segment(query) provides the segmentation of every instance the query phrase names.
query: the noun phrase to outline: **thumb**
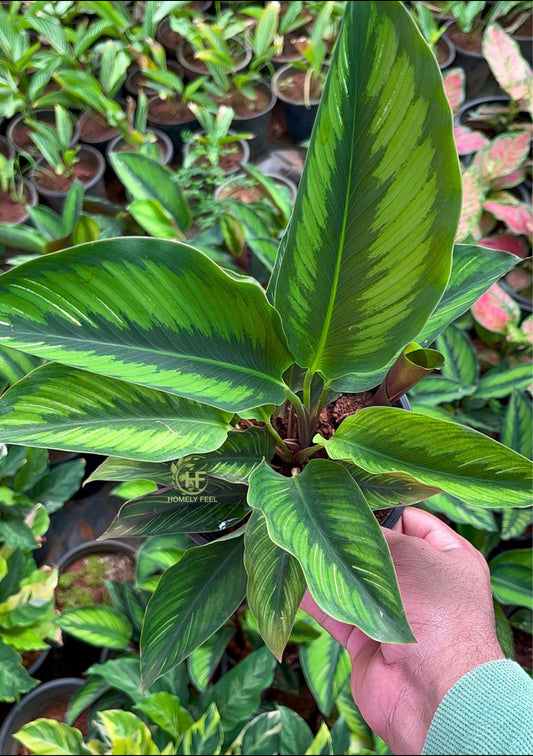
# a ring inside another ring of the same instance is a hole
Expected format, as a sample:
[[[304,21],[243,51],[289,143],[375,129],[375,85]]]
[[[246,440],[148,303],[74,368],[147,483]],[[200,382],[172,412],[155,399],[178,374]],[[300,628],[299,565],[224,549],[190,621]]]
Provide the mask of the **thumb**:
[[[412,507],[406,507],[402,515],[402,532],[406,535],[423,539],[431,546],[440,551],[446,551],[456,549],[465,549],[472,550],[474,548],[470,542],[461,536],[436,516],[423,510]],[[386,538],[389,534],[385,531]]]

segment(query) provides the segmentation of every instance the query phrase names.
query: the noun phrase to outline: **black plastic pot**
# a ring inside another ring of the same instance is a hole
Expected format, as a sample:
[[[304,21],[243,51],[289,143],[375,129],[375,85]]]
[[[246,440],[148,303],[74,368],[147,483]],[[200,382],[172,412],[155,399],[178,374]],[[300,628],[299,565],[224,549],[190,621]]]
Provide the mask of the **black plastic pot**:
[[[12,737],[17,732],[26,724],[40,717],[46,716],[47,711],[55,704],[67,704],[80,687],[86,682],[82,678],[65,677],[43,683],[21,698],[20,702],[11,709],[0,729],[0,753],[5,756],[19,754],[20,743]]]
[[[213,194],[214,199],[232,198],[232,191],[236,188],[240,187],[240,181],[243,177],[243,174],[238,174],[228,179],[227,181],[216,188]],[[289,178],[280,174],[277,174],[265,172],[266,175],[273,179],[279,184],[281,184],[288,189],[290,193],[291,203],[295,202],[297,191],[297,185]]]
[[[163,131],[159,129],[151,128],[148,130],[154,134],[162,145],[161,162],[162,165],[168,165],[172,159],[174,154],[174,148],[173,143],[169,136]],[[124,144],[124,139],[122,135],[118,135],[109,142],[106,149],[106,155],[108,164],[112,170],[112,165],[109,156],[112,152],[119,152]]]
[[[486,95],[503,93],[501,89],[497,83],[482,52],[473,51],[461,46],[451,34],[457,27],[456,21],[452,21],[447,25],[446,30],[442,36],[453,45],[455,52],[454,66],[464,69],[465,77],[465,96],[467,100]]]
[[[267,140],[268,129],[270,124],[273,109],[277,101],[277,96],[270,84],[266,82],[262,82],[255,86],[263,89],[268,92],[269,98],[269,102],[265,109],[259,112],[254,112],[247,116],[239,115],[234,115],[233,124],[237,132],[250,132],[255,135],[251,140],[247,140],[250,148],[251,160],[256,159],[264,150]]]
[[[24,115],[18,114],[9,121],[6,130],[6,136],[14,148],[17,153],[21,153],[21,146],[17,139],[17,130],[24,125]],[[55,124],[55,112],[54,108],[39,108],[32,113],[33,117],[53,125]],[[73,134],[70,145],[73,146],[79,142],[79,127],[76,119],[74,123]],[[23,151],[37,158],[40,154],[36,146],[32,144]]]
[[[277,70],[272,80],[272,88],[277,98],[281,104],[285,115],[287,130],[292,140],[297,143],[301,143],[310,138],[316,116],[320,102],[320,98],[309,100],[309,102],[305,102],[301,99],[294,99],[287,95],[283,90],[282,83],[284,79],[290,77],[292,73],[298,71],[290,64],[286,64]]]

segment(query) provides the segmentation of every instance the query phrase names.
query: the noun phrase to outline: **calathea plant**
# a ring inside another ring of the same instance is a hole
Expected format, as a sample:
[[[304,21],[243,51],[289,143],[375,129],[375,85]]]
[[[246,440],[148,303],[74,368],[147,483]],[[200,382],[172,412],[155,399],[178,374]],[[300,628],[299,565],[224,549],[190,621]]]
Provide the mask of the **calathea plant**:
[[[96,475],[111,480],[150,479],[162,487],[156,492],[126,503],[106,535],[204,534],[161,578],[148,604],[141,637],[143,682],[146,686],[181,661],[222,626],[246,598],[267,647],[281,659],[305,586],[325,611],[385,642],[412,642],[390,555],[374,511],[414,503],[442,491],[480,508],[529,507],[532,464],[525,457],[477,431],[389,404],[442,361],[430,343],[518,259],[500,251],[453,243],[461,208],[461,182],[450,111],[434,57],[401,2],[348,2],[290,221],[282,239],[266,291],[256,280],[223,269],[197,249],[179,241],[131,237],[87,243],[28,262],[0,276],[0,343],[48,360],[8,390],[0,401],[0,430],[5,442],[110,454]],[[354,413],[348,401],[361,393],[370,405]]]

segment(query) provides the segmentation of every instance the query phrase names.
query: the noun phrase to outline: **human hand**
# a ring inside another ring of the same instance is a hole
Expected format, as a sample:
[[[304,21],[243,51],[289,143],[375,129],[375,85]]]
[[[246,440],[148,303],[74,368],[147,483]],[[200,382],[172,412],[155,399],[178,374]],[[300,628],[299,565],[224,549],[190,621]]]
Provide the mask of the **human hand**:
[[[413,644],[388,644],[372,640],[357,628],[333,619],[324,613],[306,590],[301,607],[346,648],[352,661],[351,688],[354,699],[367,724],[386,742],[395,754],[420,754],[434,713],[445,694],[460,677],[481,663],[505,658],[497,638],[489,570],[486,560],[473,545],[432,514],[413,507],[407,507],[393,529],[382,528],[393,558],[406,615],[417,642]]]

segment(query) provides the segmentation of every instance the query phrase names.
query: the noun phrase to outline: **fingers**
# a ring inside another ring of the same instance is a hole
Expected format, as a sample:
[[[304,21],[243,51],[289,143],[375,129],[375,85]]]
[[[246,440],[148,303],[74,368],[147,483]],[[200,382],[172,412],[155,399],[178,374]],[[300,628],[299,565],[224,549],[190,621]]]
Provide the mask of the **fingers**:
[[[359,649],[363,645],[368,641],[368,637],[361,631],[352,625],[343,623],[332,618],[321,609],[314,600],[307,589],[300,605],[301,608],[317,621],[320,626],[330,633],[331,636],[347,649],[352,657]]]
[[[473,549],[473,547],[468,541],[458,534],[441,520],[429,512],[410,506],[404,510],[401,519],[401,528],[400,533],[422,539],[439,551],[444,551],[463,548]],[[387,531],[385,530],[385,534],[387,538]]]

